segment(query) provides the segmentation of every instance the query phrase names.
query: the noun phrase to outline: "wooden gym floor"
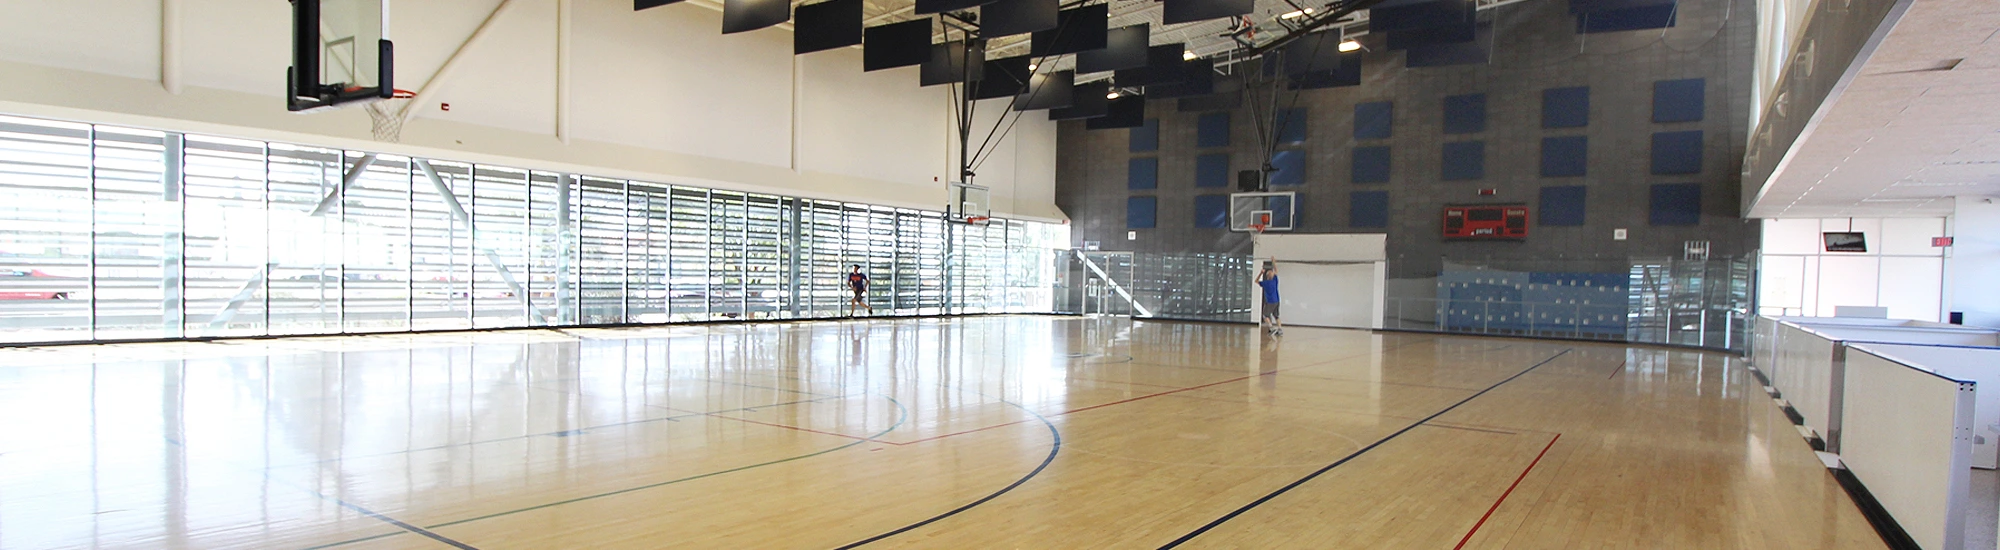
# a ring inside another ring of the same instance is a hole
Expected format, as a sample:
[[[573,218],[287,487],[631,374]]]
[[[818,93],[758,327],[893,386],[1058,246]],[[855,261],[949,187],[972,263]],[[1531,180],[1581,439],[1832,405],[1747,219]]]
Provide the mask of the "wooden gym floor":
[[[1720,354],[1604,344],[1299,328],[1272,339],[1251,326],[1029,316],[310,338],[0,350],[0,547],[291,548],[1160,548],[1881,548],[1880,540],[1738,359]]]

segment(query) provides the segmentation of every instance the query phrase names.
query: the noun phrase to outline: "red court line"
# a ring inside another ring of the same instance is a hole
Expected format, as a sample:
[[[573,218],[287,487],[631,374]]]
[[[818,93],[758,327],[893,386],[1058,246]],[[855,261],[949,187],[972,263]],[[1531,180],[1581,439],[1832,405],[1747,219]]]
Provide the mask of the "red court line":
[[[1457,544],[1453,550],[1461,550],[1511,493],[1525,478],[1560,438],[1561,434],[1557,433],[1545,447],[1499,498],[1493,504]]]

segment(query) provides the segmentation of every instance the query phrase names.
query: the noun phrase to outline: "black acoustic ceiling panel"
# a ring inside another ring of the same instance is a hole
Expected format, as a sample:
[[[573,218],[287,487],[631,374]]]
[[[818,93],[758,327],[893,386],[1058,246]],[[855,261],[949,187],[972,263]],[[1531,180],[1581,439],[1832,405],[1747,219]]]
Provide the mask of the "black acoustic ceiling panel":
[[[1058,18],[1058,28],[1033,33],[1030,55],[1045,56],[1075,53],[1106,48],[1107,42],[1108,4],[1097,4],[1061,11]]]
[[[961,82],[977,82],[982,78],[984,66],[985,46],[986,40],[973,40],[969,51],[966,47],[967,42],[962,40],[933,45],[929,59],[922,64],[920,80],[922,86],[928,86]]]
[[[1115,79],[1118,84],[1126,86],[1141,86],[1179,82],[1187,78],[1186,61],[1182,58],[1185,51],[1183,43],[1175,43],[1149,47],[1147,53],[1148,63],[1143,67],[1116,71]]]
[[[1254,10],[1254,0],[1164,0],[1162,19],[1163,24],[1174,24],[1251,14]]]
[[[1078,73],[1090,73],[1142,67],[1147,64],[1146,52],[1149,46],[1150,32],[1149,23],[1107,30],[1106,48],[1079,52],[1076,59],[1076,68]]]
[[[684,0],[634,0],[634,11],[638,11],[666,5],[677,3]]]
[[[914,10],[915,14],[932,14],[965,10],[991,3],[995,0],[915,0]]]
[[[1216,91],[1213,59],[1197,59],[1182,63],[1184,78],[1178,82],[1146,86],[1146,96],[1153,99],[1179,98],[1208,95]]]
[[[815,4],[800,5],[794,13],[794,31],[795,55],[862,44],[863,33],[863,0],[831,0]]]
[[[922,64],[929,59],[931,50],[932,20],[927,18],[917,20],[874,27],[865,28],[864,57],[864,71],[870,71]]]
[[[1074,71],[1063,71],[1051,73],[1031,75],[1027,88],[1024,92],[1016,96],[1013,106],[1013,110],[1020,111],[1051,109],[1068,107],[1073,104]]]
[[[1614,10],[1591,12],[1576,15],[1578,33],[1595,33],[1666,28],[1675,26],[1677,17],[1676,5],[1671,4],[1646,6]]]
[[[1392,50],[1406,50],[1423,46],[1442,46],[1442,44],[1464,44],[1478,38],[1478,18],[1471,18],[1465,22],[1456,22],[1449,24],[1389,32],[1386,46]]]
[[[1676,4],[1675,0],[1569,0],[1569,13],[1574,14],[1590,13],[1638,8],[1655,7]]]
[[[1295,76],[1313,73],[1334,71],[1340,69],[1342,61],[1339,50],[1339,44],[1342,40],[1342,34],[1339,29],[1311,33],[1288,44],[1283,48],[1283,65],[1287,76]]]
[[[1362,69],[1362,57],[1359,51],[1338,55],[1338,66],[1331,70],[1289,75],[1288,89],[1296,90],[1357,86],[1361,83]]]
[[[1232,82],[1227,79],[1217,80],[1215,87],[1215,93],[1208,95],[1179,98],[1177,108],[1181,112],[1197,112],[1238,109],[1242,106],[1244,97],[1240,83]]]
[[[1088,119],[1086,123],[1086,128],[1092,130],[1141,127],[1145,125],[1145,98],[1141,96],[1125,96],[1110,102],[1105,116]]]
[[[1430,27],[1469,23],[1475,6],[1471,0],[1429,0],[1422,2],[1386,2],[1376,5],[1369,10],[1369,32],[1374,33],[1402,31]]]
[[[1072,99],[1069,107],[1052,109],[1049,114],[1049,120],[1069,120],[1093,118],[1107,115],[1110,101],[1107,97],[1110,87],[1108,82],[1098,81],[1074,86],[1071,93]]]
[[[1058,24],[1059,0],[998,0],[982,7],[980,15],[980,31],[982,37],[989,38],[1056,29]]]
[[[1462,43],[1456,43],[1414,46],[1406,50],[1406,67],[1411,68],[1485,64],[1490,62],[1493,41],[1491,21],[1477,24],[1475,40]]]
[[[1027,55],[985,61],[982,71],[982,78],[974,87],[973,98],[977,100],[1000,98],[1018,95],[1024,92],[1030,72],[1027,68],[1031,61]]]
[[[722,33],[727,34],[744,32],[761,29],[784,23],[791,18],[791,4],[789,0],[724,0],[723,26]]]

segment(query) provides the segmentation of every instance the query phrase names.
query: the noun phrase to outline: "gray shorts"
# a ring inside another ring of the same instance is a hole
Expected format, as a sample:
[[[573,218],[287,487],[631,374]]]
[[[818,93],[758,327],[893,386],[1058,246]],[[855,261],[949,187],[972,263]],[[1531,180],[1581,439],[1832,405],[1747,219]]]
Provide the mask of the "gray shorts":
[[[1279,319],[1280,303],[1274,302],[1266,302],[1262,304],[1262,316],[1274,319]]]

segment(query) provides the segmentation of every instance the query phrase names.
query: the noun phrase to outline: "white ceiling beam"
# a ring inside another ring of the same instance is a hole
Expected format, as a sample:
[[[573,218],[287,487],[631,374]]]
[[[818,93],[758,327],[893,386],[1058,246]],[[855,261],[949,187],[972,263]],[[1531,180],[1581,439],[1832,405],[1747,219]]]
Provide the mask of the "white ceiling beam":
[[[447,83],[467,51],[482,39],[494,25],[494,21],[513,4],[513,0],[502,0],[480,24],[459,46],[445,62],[419,90],[411,100],[403,106],[397,116],[405,123],[412,120],[419,111],[417,107],[426,103]]]

